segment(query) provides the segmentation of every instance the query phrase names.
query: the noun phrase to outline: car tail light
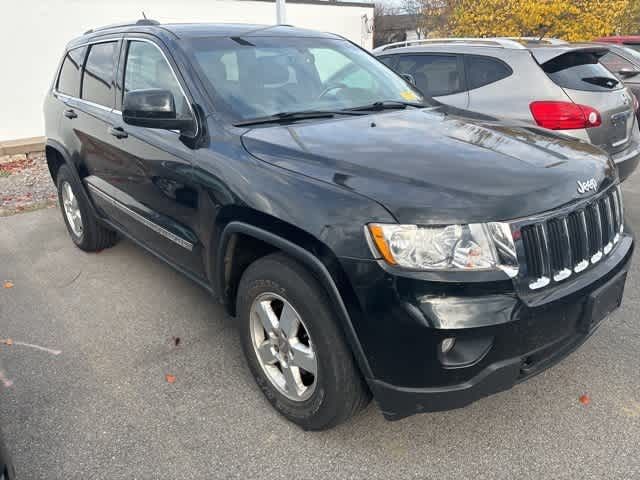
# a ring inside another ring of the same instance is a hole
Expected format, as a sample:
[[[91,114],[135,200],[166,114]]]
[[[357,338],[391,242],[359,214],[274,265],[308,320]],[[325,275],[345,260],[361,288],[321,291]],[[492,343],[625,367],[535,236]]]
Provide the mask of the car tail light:
[[[600,126],[602,122],[600,113],[591,107],[570,102],[544,101],[537,101],[530,104],[530,109],[536,123],[541,127],[553,130],[567,130],[589,128]]]

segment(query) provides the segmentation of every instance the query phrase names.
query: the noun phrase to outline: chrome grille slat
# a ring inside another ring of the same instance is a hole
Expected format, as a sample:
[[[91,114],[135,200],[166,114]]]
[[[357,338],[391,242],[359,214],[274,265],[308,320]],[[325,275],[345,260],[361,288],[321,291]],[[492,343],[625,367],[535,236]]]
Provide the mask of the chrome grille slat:
[[[589,206],[589,208],[592,216],[593,226],[595,230],[594,240],[595,244],[592,248],[593,253],[591,257],[591,263],[595,264],[602,258],[603,236],[602,219],[600,213],[600,209],[599,204],[596,203]]]
[[[603,252],[606,256],[611,250],[613,246],[613,242],[615,234],[615,227],[611,205],[610,198],[608,195],[601,203],[603,207],[605,214],[605,225],[607,233],[607,239],[605,244],[603,247]]]
[[[611,193],[613,211],[615,220],[615,229],[616,233],[618,233],[620,225],[621,225],[620,214],[620,205],[617,190]]]
[[[589,263],[590,242],[589,239],[589,231],[587,227],[587,223],[585,210],[580,210],[582,211],[578,212],[580,225],[579,232],[579,239],[581,239],[577,241],[582,241],[584,246],[584,255],[582,259],[574,267],[574,271],[578,273],[586,269]]]
[[[600,196],[586,205],[568,213],[554,216],[520,227],[523,249],[527,268],[521,270],[528,280],[529,288],[533,290],[541,289],[552,282],[562,282],[573,275],[578,274],[610,253],[620,238],[620,234],[623,230],[623,210],[621,193],[618,187]]]

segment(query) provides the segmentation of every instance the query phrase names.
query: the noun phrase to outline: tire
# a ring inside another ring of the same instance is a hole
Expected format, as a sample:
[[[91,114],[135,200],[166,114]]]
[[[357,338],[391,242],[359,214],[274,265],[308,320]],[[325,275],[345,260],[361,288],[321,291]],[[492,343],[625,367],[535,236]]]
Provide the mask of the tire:
[[[325,430],[344,422],[366,406],[370,400],[370,393],[355,363],[353,356],[335,319],[329,299],[323,288],[305,268],[284,254],[276,253],[259,259],[250,265],[244,273],[239,284],[237,300],[237,317],[241,342],[250,369],[260,389],[279,413],[306,430]],[[264,312],[263,304],[271,306],[271,311],[279,316],[278,325],[281,331],[287,330],[286,325],[295,323],[284,318],[300,318],[297,334],[274,340],[267,335],[263,317],[255,312]],[[263,361],[264,354],[259,354],[257,345],[267,345],[270,349],[268,354],[287,358],[272,365]],[[299,389],[300,382],[295,383],[296,387],[287,389],[276,381],[279,377],[301,379],[303,386]],[[285,376],[282,361],[293,372],[304,358],[308,362],[301,364],[310,369],[298,368],[298,376]],[[309,360],[315,358],[316,375],[308,373],[314,369]],[[290,349],[288,358],[285,350],[288,341]]]
[[[73,242],[81,249],[88,252],[99,251],[112,246],[117,242],[117,234],[101,224],[88,204],[83,191],[83,187],[73,174],[67,165],[62,165],[57,174],[57,184],[59,204],[65,224]]]

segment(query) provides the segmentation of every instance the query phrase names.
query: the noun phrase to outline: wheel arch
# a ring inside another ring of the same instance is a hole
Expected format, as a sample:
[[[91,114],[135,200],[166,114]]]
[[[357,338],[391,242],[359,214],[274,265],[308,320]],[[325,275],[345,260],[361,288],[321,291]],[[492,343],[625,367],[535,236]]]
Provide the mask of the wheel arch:
[[[93,203],[87,192],[85,184],[82,181],[81,172],[79,172],[78,168],[71,159],[71,156],[63,145],[51,139],[47,139],[45,147],[45,155],[48,167],[53,182],[57,187],[57,176],[60,168],[64,165],[68,166],[71,173],[78,180],[79,184],[83,186],[81,193],[92,211],[99,219],[100,217],[96,211]]]
[[[243,272],[252,262],[265,255],[278,251],[282,252],[294,259],[307,269],[321,285],[330,299],[340,327],[344,334],[360,369],[365,378],[372,378],[372,372],[367,359],[352,322],[352,316],[361,314],[355,299],[355,294],[348,283],[346,275],[340,266],[337,258],[328,247],[296,227],[290,226],[283,229],[288,236],[276,233],[268,227],[234,219],[222,225],[215,262],[215,289],[229,314],[235,316],[235,302],[238,284]],[[250,255],[247,262],[238,261],[242,254],[243,241],[246,248],[247,244],[256,255]]]

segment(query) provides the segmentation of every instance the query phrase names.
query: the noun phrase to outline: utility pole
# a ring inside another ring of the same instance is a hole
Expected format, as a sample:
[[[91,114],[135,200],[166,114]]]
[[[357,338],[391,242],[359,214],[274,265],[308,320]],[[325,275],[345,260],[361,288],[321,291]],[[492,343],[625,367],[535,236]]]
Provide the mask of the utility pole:
[[[279,24],[285,24],[286,22],[286,11],[285,0],[276,0],[276,23]]]

